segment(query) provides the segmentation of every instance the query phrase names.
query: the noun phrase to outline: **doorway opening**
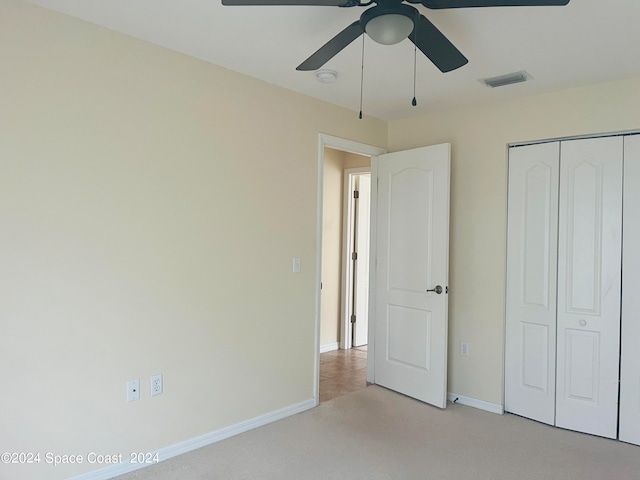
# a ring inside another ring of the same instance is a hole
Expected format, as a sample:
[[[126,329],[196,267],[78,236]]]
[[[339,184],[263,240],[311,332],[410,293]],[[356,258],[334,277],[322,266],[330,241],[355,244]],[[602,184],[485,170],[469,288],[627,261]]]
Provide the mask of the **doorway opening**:
[[[441,408],[446,408],[447,391],[448,272],[449,192],[451,144],[440,144],[387,154],[383,151],[357,143],[354,149],[340,147],[354,143],[338,139],[337,144],[330,144],[335,138],[321,135],[319,159],[316,315],[317,340],[315,401],[320,399],[320,376],[321,314],[327,289],[320,290],[328,271],[323,266],[323,250],[329,246],[322,238],[324,225],[332,222],[328,215],[323,216],[324,189],[325,153],[333,149],[370,156],[372,185],[370,228],[375,234],[370,236],[370,257],[376,260],[370,271],[367,350],[364,385],[374,383]]]
[[[319,223],[321,247],[319,266],[318,332],[317,391],[316,400],[322,402],[363,388],[367,385],[368,327],[367,323],[369,279],[368,262],[371,156],[385,153],[382,149],[321,135],[319,164],[322,185],[319,191],[319,204],[322,208]]]

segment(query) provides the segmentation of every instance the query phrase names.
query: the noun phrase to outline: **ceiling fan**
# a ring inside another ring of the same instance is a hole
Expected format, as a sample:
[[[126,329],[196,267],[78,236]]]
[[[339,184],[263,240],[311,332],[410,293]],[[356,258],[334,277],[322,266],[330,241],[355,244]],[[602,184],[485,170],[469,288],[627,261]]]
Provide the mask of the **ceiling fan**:
[[[415,7],[405,4],[403,0],[370,0],[366,3],[356,0],[222,0],[222,5],[251,5],[324,6],[347,7],[376,5],[364,11],[359,19],[344,29],[298,66],[297,70],[306,71],[319,69],[338,53],[365,32],[376,42],[387,45],[395,44],[408,37],[442,72],[449,72],[468,63],[467,58],[423,15]],[[560,6],[568,4],[570,0],[405,0],[409,3],[420,4],[429,9],[517,6]]]

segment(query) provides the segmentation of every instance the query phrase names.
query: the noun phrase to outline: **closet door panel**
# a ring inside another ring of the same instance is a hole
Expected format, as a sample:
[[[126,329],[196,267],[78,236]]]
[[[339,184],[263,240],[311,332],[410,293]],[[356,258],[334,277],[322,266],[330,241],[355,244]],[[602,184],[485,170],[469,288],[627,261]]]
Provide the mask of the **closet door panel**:
[[[622,342],[620,382],[620,417],[619,440],[640,445],[640,268],[640,135],[624,137],[624,218],[622,284]]]
[[[508,242],[507,253],[505,409],[510,412],[553,425],[555,414],[556,287],[559,160],[559,142],[510,148],[509,158]]]
[[[615,439],[617,430],[620,324],[622,204],[622,175],[623,137],[609,137],[561,142],[558,266],[558,297],[556,426]]]

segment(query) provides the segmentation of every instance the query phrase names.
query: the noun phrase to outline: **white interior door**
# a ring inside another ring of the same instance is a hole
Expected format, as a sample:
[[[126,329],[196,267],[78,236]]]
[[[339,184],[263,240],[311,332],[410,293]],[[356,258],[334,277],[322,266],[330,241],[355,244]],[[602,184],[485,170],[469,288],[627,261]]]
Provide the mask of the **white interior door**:
[[[556,347],[557,230],[558,218],[558,190],[560,155],[560,142],[513,147],[509,153],[508,225],[507,260],[505,381],[505,407],[506,411],[553,425],[555,421]]]
[[[447,388],[448,286],[449,179],[450,163],[450,144],[433,146],[379,156],[375,161],[377,165],[376,246],[375,323],[375,383],[442,408],[446,407]]]
[[[357,256],[355,272],[355,306],[354,310],[355,318],[352,346],[356,347],[366,345],[368,336],[368,314],[369,292],[369,262],[370,216],[371,178],[371,174],[362,174],[358,176],[358,186],[356,240],[356,250]]]
[[[556,426],[612,438],[616,437],[617,429],[620,325],[622,189],[623,137],[608,137],[561,142],[561,155],[558,262],[558,301]]]
[[[622,289],[622,329],[620,387],[619,440],[640,445],[640,349],[638,345],[640,334],[640,217],[638,210],[640,203],[640,135],[624,137],[624,221],[623,244]]]

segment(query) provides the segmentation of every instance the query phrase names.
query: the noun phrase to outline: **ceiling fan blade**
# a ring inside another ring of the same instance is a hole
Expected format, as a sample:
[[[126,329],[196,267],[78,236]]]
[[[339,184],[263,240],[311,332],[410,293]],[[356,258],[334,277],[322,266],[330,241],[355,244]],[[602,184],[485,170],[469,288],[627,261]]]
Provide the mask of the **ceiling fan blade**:
[[[517,6],[563,6],[568,4],[570,0],[421,0],[421,3],[426,7],[430,9],[470,8],[477,7],[494,7]]]
[[[420,15],[418,22],[409,38],[443,73],[459,68],[468,63],[468,59],[424,16]]]
[[[295,69],[299,71],[303,71],[316,70],[320,68],[338,53],[361,35],[365,32],[364,31],[359,20],[350,25],[330,40]]]
[[[344,0],[222,0],[222,5],[229,6],[273,6],[277,5],[294,6],[354,6],[355,3]]]

